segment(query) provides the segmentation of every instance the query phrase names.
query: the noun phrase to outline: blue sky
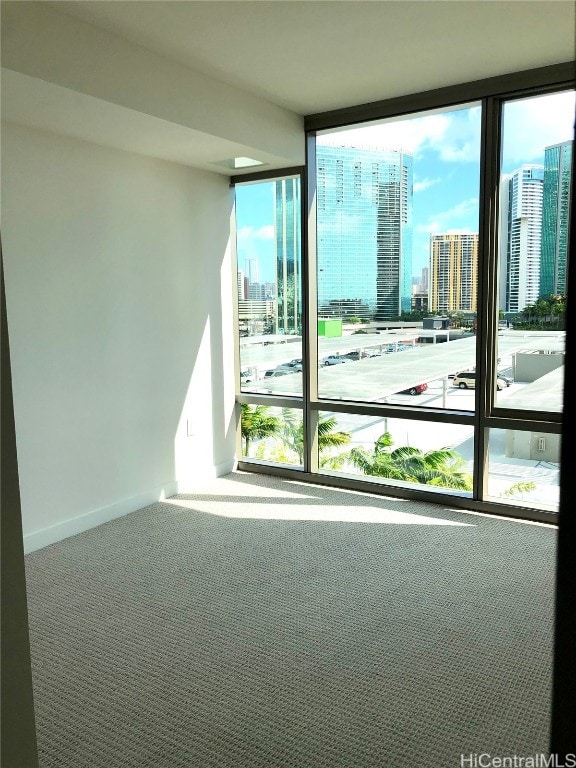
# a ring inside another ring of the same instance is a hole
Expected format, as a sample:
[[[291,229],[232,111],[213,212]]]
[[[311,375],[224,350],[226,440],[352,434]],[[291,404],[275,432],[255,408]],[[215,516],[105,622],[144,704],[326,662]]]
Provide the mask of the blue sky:
[[[390,149],[402,149],[414,156],[413,253],[413,276],[419,276],[423,267],[428,266],[430,234],[450,232],[478,232],[479,167],[481,114],[479,105],[470,105],[463,109],[427,113],[407,119],[368,124],[357,128],[327,133],[318,137],[318,142]],[[575,111],[575,94],[571,91],[515,101],[505,104],[502,167],[503,173],[510,173],[524,163],[543,163],[544,147],[573,138]],[[273,183],[237,186],[237,236],[239,268],[244,271],[246,258],[258,257],[261,282],[274,281]]]

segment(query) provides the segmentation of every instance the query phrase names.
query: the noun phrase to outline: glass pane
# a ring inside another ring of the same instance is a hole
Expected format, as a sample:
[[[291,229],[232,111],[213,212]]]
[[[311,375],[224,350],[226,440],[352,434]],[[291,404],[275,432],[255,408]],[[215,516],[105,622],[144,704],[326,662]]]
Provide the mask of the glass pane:
[[[464,398],[455,395],[448,376],[475,365],[476,346],[474,330],[477,297],[480,127],[481,115],[478,105],[466,105],[454,110],[422,113],[405,119],[382,121],[320,134],[317,140],[317,218],[319,393],[321,397],[378,402],[397,402],[398,393],[407,391],[423,395],[409,401],[413,406],[464,407]],[[467,399],[465,407],[474,409],[474,397]]]
[[[242,392],[276,392],[284,394],[302,394],[302,339],[301,236],[300,178],[284,178],[271,181],[241,184],[236,186],[236,213],[238,268],[237,272],[240,358],[241,375],[240,388]]]
[[[473,427],[443,423],[440,429],[437,423],[400,419],[360,416],[349,414],[322,412],[320,416],[319,441],[319,460],[320,472],[349,477],[360,476],[386,484],[403,487],[426,486],[427,490],[449,491],[459,495],[472,496]]]
[[[545,412],[560,412],[562,407],[565,336],[566,278],[568,258],[572,142],[575,108],[574,90],[507,102],[503,110],[502,171],[500,185],[499,260],[499,293],[498,370],[514,380],[515,392],[503,389],[497,393],[497,404],[504,407]]]
[[[302,467],[304,458],[302,413],[299,409],[270,407],[263,405],[241,404],[242,456],[270,463],[287,464],[291,466]]]
[[[557,513],[559,504],[560,446],[560,435],[514,430],[490,429],[489,440],[488,490],[487,500],[533,508]]]

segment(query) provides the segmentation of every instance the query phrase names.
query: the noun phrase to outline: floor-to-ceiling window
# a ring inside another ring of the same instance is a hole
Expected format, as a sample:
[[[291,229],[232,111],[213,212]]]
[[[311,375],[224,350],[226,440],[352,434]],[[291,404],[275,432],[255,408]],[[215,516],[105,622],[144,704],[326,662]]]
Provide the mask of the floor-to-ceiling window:
[[[238,353],[238,389],[245,399],[241,406],[239,453],[244,459],[303,468],[304,464],[303,388],[304,374],[303,327],[302,194],[301,174],[268,178],[237,185],[235,199],[236,225],[236,262]]]
[[[311,116],[307,121],[308,162],[302,173],[236,180],[239,449],[240,466],[285,472],[327,483],[441,501],[483,510],[546,519],[558,508],[567,268],[575,93],[562,68],[552,68],[547,78],[541,72],[382,103],[340,113]]]

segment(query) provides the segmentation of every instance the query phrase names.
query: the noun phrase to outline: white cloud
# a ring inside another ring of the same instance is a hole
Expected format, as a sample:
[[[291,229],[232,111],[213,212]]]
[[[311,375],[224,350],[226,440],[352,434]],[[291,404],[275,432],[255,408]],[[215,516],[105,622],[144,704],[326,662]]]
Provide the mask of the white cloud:
[[[274,237],[274,225],[264,225],[263,227],[257,228],[246,226],[239,229],[237,233],[237,240],[241,241],[252,240],[272,240]]]
[[[479,162],[480,152],[481,122],[481,111],[479,106],[459,111],[456,118],[451,121],[445,134],[440,141],[431,141],[431,148],[437,151],[441,159],[450,162]]]
[[[480,107],[466,107],[466,108],[415,117],[393,120],[380,124],[372,124],[362,127],[333,132],[320,136],[318,140],[320,144],[332,146],[352,146],[388,150],[400,150],[420,158],[425,150],[432,150],[447,162],[478,162],[480,151]]]
[[[408,119],[334,132],[319,137],[319,144],[334,146],[353,146],[389,150],[401,150],[414,155],[429,142],[440,140],[448,128],[450,117],[446,114],[437,114],[412,119]]]
[[[574,91],[566,91],[558,93],[508,102],[504,108],[503,166],[509,172],[522,163],[542,162],[545,147],[575,138],[574,137],[574,127],[576,104],[576,96]]]
[[[387,150],[401,150],[418,158],[426,151],[434,151],[444,162],[479,162],[480,150],[481,110],[479,105],[446,112],[406,118],[339,131],[319,136],[319,143],[334,146],[354,146]],[[504,107],[503,165],[509,171],[521,163],[542,162],[544,147],[574,138],[574,125],[576,114],[576,97],[574,91],[563,92],[507,102]]]
[[[440,227],[439,222],[430,219],[427,223],[419,225],[415,227],[416,232],[427,233],[434,233],[439,231]]]
[[[469,198],[447,210],[436,214],[430,217],[426,223],[416,226],[415,231],[425,233],[470,233],[478,231],[467,227],[460,228],[452,226],[460,220],[465,219],[471,216],[478,217],[478,207],[479,203],[478,198]]]
[[[450,219],[468,215],[472,212],[478,211],[478,206],[479,202],[478,198],[474,197],[463,201],[450,209],[440,214],[438,214],[436,218],[442,217],[443,218]]]
[[[439,183],[443,180],[439,177],[434,179],[426,178],[419,180],[415,180],[413,183],[413,192],[419,192],[429,188],[434,185]]]
[[[473,162],[479,160],[480,150],[480,144],[470,141],[465,141],[453,145],[447,144],[439,148],[439,153],[443,160],[451,162]]]

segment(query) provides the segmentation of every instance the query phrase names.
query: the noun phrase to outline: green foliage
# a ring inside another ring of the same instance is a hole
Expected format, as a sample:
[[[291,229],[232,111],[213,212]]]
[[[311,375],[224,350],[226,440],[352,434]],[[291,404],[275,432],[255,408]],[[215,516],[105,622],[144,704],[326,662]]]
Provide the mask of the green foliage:
[[[302,420],[297,417],[294,409],[284,408],[282,412],[282,424],[279,435],[284,445],[296,455],[300,464],[304,461],[304,426]],[[335,448],[348,444],[352,438],[349,433],[335,431],[337,421],[335,416],[320,416],[318,426],[318,445],[321,466],[328,466],[322,463],[322,454]],[[339,457],[325,456],[326,461],[332,461],[341,460],[342,465],[347,455]]]
[[[521,481],[514,484],[504,491],[500,495],[504,497],[516,497],[523,498],[524,494],[532,492],[536,489],[536,484],[532,481]]]
[[[391,434],[387,432],[378,437],[371,452],[361,448],[354,448],[350,453],[350,462],[367,475],[461,490],[472,491],[472,476],[462,470],[464,460],[452,449],[446,448],[425,452],[409,446],[394,448]]]
[[[272,444],[262,442],[257,446],[253,457],[281,463],[296,464],[302,465],[304,460],[304,429],[302,420],[297,412],[290,408],[283,408],[281,418],[269,415],[267,405],[251,406],[241,403],[241,432],[243,440],[243,455],[249,456],[253,441],[259,440],[263,441],[267,438],[280,438]],[[334,454],[334,450],[349,443],[351,439],[350,433],[335,431],[337,421],[335,416],[325,416],[319,418],[318,431],[319,460],[320,466],[336,469],[340,468],[348,458],[348,452]]]
[[[276,440],[272,445],[262,442],[257,445],[254,453],[254,457],[262,460],[285,464],[292,464],[296,465],[298,463],[297,456],[284,445]]]
[[[333,450],[343,446],[349,444],[351,440],[351,435],[346,432],[335,431],[337,421],[335,416],[319,416],[318,432],[319,466],[338,470],[349,457],[348,451],[334,455]]]
[[[252,406],[243,403],[241,406],[241,433],[244,444],[244,450],[243,455],[249,456],[250,445],[252,441],[274,436],[279,433],[280,425],[280,421],[277,417],[268,415],[268,406],[260,405]]]
[[[352,436],[346,432],[336,431],[337,420],[335,416],[320,416],[318,426],[319,467],[336,470],[341,468],[348,462],[370,476],[467,491],[472,491],[472,476],[462,470],[464,461],[454,450],[446,447],[426,452],[409,446],[395,447],[391,434],[385,431],[375,442],[373,449],[354,448],[350,451],[335,452],[335,450],[349,444]],[[271,445],[263,442],[256,447],[254,458],[289,464],[304,464],[304,429],[302,420],[294,409],[282,408],[282,418],[269,415],[269,406],[241,404],[241,430],[244,446],[243,455],[248,457],[253,441],[269,438],[280,438]],[[499,495],[503,497],[520,498],[536,489],[534,481],[522,481],[512,485]]]
[[[552,294],[546,299],[542,298],[533,304],[526,306],[520,314],[519,322],[514,322],[514,327],[520,329],[546,330],[555,329],[553,330],[565,328],[566,307],[566,296]]]

